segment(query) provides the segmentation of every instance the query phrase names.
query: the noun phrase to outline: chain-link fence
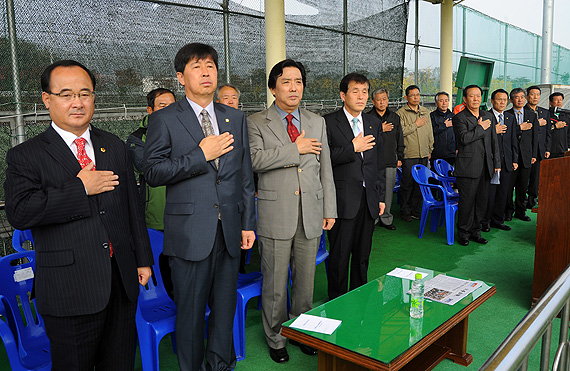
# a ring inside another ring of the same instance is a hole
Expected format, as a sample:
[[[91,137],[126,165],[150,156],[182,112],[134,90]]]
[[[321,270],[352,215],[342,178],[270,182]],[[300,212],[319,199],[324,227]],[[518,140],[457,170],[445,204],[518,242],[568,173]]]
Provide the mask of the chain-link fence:
[[[63,59],[76,59],[95,72],[97,80],[96,108],[100,109],[124,107],[125,113],[109,114],[93,120],[95,126],[115,133],[124,140],[137,126],[142,116],[146,93],[157,86],[173,89],[180,98],[184,93],[175,77],[173,59],[180,47],[190,42],[202,42],[214,46],[219,54],[218,78],[221,82],[226,74],[225,53],[229,53],[229,67],[231,83],[239,87],[246,114],[262,109],[266,98],[264,0],[175,0],[169,1],[113,0],[102,1],[82,0],[71,2],[60,0],[14,0],[16,42],[22,109],[25,113],[26,139],[35,136],[49,126],[49,118],[40,112],[43,108],[39,78],[44,68],[52,62]],[[357,71],[366,74],[374,87],[384,85],[395,96],[401,96],[404,51],[408,14],[408,0],[352,0],[347,2],[345,32],[343,0],[285,1],[287,57],[301,61],[307,69],[307,83],[303,104],[315,112],[324,113],[341,107],[337,85],[344,74],[344,37],[347,36],[348,72]],[[10,128],[10,121],[14,122],[15,101],[11,69],[7,10],[4,5],[1,9],[0,20],[4,26],[0,31],[0,158],[0,184],[4,182],[6,152],[14,135]],[[4,249],[10,251],[11,246],[7,239],[12,231],[5,219],[4,213],[0,213],[0,237],[4,237]],[[229,35],[229,51],[224,50],[224,11],[228,17]],[[4,200],[3,187],[0,191],[0,200]],[[140,106],[139,111],[126,109]]]

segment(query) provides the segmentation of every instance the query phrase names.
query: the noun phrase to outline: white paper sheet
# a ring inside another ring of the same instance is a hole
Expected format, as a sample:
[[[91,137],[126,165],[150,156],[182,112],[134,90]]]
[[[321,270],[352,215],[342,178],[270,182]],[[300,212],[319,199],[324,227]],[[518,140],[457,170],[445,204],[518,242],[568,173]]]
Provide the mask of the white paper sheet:
[[[299,329],[304,330],[316,332],[325,334],[330,335],[338,328],[342,321],[338,320],[332,319],[309,315],[302,314],[292,323],[291,323],[290,327]]]
[[[425,273],[411,270],[399,268],[395,268],[395,269],[388,273],[387,274],[387,275],[401,278],[409,280],[415,280],[415,275],[416,273],[420,273],[422,275],[422,279],[426,277],[429,274]]]

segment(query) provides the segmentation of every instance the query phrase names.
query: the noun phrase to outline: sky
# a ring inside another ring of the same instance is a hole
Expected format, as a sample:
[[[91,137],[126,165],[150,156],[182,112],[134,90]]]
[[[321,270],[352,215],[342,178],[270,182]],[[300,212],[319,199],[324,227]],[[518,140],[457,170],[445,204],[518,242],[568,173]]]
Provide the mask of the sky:
[[[492,17],[511,24],[542,36],[543,6],[543,0],[465,0],[460,4],[481,12]],[[554,0],[553,35],[553,42],[567,48],[570,48],[570,32],[568,32],[568,16],[570,13],[570,1],[566,0]]]

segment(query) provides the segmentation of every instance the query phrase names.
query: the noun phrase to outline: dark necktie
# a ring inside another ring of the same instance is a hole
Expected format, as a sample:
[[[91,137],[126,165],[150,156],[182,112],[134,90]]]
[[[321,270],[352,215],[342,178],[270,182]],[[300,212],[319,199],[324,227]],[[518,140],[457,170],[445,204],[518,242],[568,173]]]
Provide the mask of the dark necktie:
[[[287,121],[287,131],[290,138],[293,143],[295,142],[297,138],[300,134],[297,128],[293,123],[292,121],[293,119],[293,115],[289,113],[286,117]]]
[[[206,109],[201,110],[202,117],[201,126],[205,137],[210,136],[215,134],[209,115]],[[220,168],[219,167],[219,158],[215,158],[214,161],[216,169]]]

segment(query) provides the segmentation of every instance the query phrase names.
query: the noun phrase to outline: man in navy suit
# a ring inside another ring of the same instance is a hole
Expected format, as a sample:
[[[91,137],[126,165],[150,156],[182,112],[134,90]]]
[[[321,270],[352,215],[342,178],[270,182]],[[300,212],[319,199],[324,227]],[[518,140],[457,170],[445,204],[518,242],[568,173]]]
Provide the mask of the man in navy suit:
[[[459,195],[457,229],[459,244],[465,246],[469,244],[469,240],[482,244],[487,244],[487,240],[481,236],[481,223],[487,208],[489,186],[493,174],[500,171],[500,157],[496,131],[491,126],[492,117],[490,112],[480,110],[482,91],[478,85],[470,85],[463,89],[463,98],[466,108],[453,117],[453,126],[458,150],[455,170]]]
[[[365,76],[352,72],[341,79],[340,96],[345,106],[340,110],[324,116],[326,122],[337,200],[338,219],[328,234],[330,245],[328,280],[328,298],[333,299],[366,283],[368,267],[375,221],[385,210],[385,172],[384,151],[382,141],[382,124],[378,118],[363,112],[368,101],[369,81]],[[349,281],[349,261],[350,263],[350,284]]]
[[[254,188],[246,119],[243,112],[212,101],[217,84],[218,56],[214,48],[206,44],[192,43],[181,47],[174,60],[178,80],[184,87],[185,97],[150,116],[144,157],[146,180],[152,186],[166,185],[166,198],[164,232],[164,254],[169,256],[174,288],[174,300],[177,306],[176,335],[179,366],[183,370],[229,370],[235,367],[236,361],[232,338],[232,331],[236,302],[240,249],[251,249],[255,238]],[[211,310],[208,326],[206,361],[204,365],[204,320],[207,304]]]
[[[51,347],[52,370],[133,370],[136,341],[135,313],[140,284],[145,286],[150,276],[153,259],[131,163],[124,143],[118,137],[89,125],[94,112],[95,77],[86,67],[75,61],[63,60],[48,66],[41,76],[42,100],[49,111],[52,122],[46,131],[8,151],[5,188],[6,200],[6,212],[9,222],[17,229],[31,229],[35,244],[36,266],[34,285],[38,312],[42,315]]]
[[[482,231],[489,232],[491,227],[503,230],[509,230],[512,228],[504,224],[504,215],[508,192],[510,184],[510,177],[513,171],[518,168],[518,141],[516,135],[515,124],[516,122],[514,116],[504,111],[508,103],[508,92],[502,89],[497,89],[491,95],[492,108],[489,112],[493,114],[491,127],[495,129],[498,139],[501,162],[500,184],[491,184],[489,190],[489,195],[486,214],[482,222]]]

